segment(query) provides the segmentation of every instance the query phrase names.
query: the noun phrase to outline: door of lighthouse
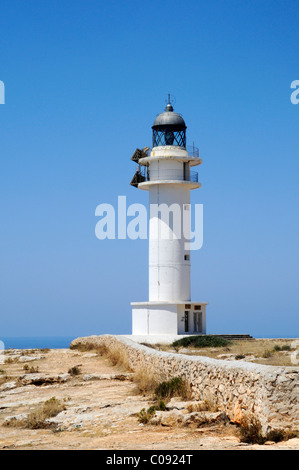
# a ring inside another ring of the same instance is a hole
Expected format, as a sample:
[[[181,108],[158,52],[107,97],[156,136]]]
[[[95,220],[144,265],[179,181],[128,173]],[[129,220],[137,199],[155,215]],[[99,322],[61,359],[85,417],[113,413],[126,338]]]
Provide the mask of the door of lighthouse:
[[[194,312],[193,315],[194,328],[194,332],[199,333],[203,332],[202,331],[202,313],[200,312]]]
[[[185,327],[185,333],[189,332],[189,312],[187,311],[185,311],[184,319]]]

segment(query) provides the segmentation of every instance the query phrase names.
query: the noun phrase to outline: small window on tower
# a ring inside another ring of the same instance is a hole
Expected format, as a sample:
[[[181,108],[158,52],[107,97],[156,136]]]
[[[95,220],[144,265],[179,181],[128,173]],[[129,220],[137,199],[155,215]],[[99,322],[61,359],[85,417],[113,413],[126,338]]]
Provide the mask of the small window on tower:
[[[184,259],[185,261],[189,261],[190,259],[190,255],[184,255]]]
[[[201,306],[200,305],[196,305],[194,308],[194,310],[201,310]]]

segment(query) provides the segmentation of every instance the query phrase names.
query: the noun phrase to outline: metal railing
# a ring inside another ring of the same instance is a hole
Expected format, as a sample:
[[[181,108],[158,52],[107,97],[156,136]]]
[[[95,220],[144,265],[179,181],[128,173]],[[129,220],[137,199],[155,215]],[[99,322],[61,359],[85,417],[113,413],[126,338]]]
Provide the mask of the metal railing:
[[[194,182],[198,182],[198,173],[195,171],[190,171],[190,176],[188,181]]]
[[[169,180],[184,181],[194,182],[198,182],[198,173],[195,171],[189,171],[185,175],[183,169],[181,170],[172,169],[160,171],[148,171],[148,167],[140,167],[138,174],[140,175],[140,179],[144,181],[157,181],[161,180],[165,181]]]
[[[187,146],[185,147],[175,146],[179,148],[185,149],[187,150],[189,155],[193,157],[199,158],[199,148],[197,147],[193,144],[192,146]],[[142,151],[138,149],[140,153],[144,151],[144,155],[140,155],[140,157],[143,156],[149,156],[152,149],[148,147],[145,147]]]
[[[199,158],[199,149],[193,145],[191,146],[186,146],[186,150],[187,150],[189,155],[193,157]]]

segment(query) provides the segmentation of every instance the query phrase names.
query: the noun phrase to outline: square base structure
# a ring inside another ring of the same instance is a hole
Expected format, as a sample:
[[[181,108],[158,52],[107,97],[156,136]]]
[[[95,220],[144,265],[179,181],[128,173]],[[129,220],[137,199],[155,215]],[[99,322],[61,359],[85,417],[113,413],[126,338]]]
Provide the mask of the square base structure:
[[[206,308],[207,302],[156,302],[153,301],[149,302],[132,302],[132,335],[186,335],[190,334],[195,335],[199,335],[206,334]]]

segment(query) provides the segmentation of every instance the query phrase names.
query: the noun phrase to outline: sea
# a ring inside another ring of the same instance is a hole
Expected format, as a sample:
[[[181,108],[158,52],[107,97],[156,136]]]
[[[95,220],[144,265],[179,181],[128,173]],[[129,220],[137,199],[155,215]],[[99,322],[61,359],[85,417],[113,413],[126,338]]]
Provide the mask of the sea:
[[[3,343],[1,349],[47,349],[45,348],[54,349],[68,349],[71,343],[77,336],[39,336],[37,337],[0,337],[0,341]]]

